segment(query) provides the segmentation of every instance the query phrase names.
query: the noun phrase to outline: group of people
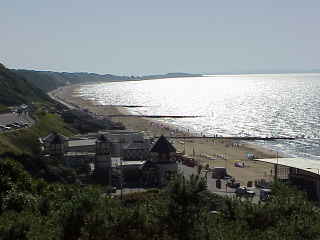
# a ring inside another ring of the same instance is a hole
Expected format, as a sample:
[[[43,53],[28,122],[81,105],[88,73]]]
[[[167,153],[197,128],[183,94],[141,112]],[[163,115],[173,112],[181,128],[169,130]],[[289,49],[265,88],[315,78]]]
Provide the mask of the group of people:
[[[176,128],[172,126],[168,126],[167,124],[164,124],[160,122],[150,122],[150,126],[153,127],[165,130],[169,132],[171,136],[177,136],[179,134],[185,134],[183,135],[187,134],[182,129]],[[190,130],[188,129],[186,129],[189,134]]]
[[[230,145],[234,148],[239,148],[240,147],[240,143],[233,143]]]

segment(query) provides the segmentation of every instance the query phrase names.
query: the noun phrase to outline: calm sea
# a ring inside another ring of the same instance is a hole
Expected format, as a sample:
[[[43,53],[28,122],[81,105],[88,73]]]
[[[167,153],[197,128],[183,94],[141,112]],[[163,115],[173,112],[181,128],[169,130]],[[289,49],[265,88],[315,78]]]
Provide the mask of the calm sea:
[[[204,117],[198,118],[161,120],[183,129],[188,129],[193,132],[206,135],[241,136],[304,136],[305,139],[290,141],[255,142],[290,156],[296,156],[320,160],[320,147],[319,143],[320,133],[320,74],[261,74],[259,75],[219,75],[203,77],[166,79],[122,82],[114,82],[102,84],[82,86],[78,94],[84,98],[94,100],[99,104],[108,105],[140,105],[146,107],[136,108],[128,108],[128,110],[135,114],[162,115],[200,115]]]

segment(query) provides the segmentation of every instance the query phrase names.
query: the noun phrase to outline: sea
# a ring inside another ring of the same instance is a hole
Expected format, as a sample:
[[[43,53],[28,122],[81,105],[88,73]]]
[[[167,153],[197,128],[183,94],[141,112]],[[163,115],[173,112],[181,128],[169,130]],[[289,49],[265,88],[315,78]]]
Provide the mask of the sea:
[[[187,130],[196,134],[210,136],[247,136],[270,137],[299,137],[295,140],[257,141],[253,143],[278,152],[288,157],[300,157],[311,159],[320,160],[320,113],[320,73],[310,73],[306,74],[276,74],[222,75],[209,75],[201,77],[177,78],[135,81],[113,82],[81,86],[78,93],[82,98],[95,101],[98,105],[135,106],[126,108],[131,114],[142,115],[167,115],[202,116],[198,118],[164,119],[156,120],[171,125],[182,130]]]

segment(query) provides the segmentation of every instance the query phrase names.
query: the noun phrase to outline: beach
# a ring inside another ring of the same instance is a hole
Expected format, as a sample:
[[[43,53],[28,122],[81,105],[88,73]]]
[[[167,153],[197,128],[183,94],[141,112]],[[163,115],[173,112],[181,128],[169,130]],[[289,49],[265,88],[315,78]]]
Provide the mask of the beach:
[[[210,167],[227,167],[227,173],[233,177],[242,184],[259,179],[271,180],[273,178],[272,173],[273,166],[269,164],[248,160],[248,154],[252,154],[257,158],[275,158],[278,154],[271,150],[263,148],[254,144],[241,142],[228,139],[207,139],[203,138],[187,139],[182,138],[176,139],[170,139],[178,151],[183,152],[190,157],[194,157],[197,162],[204,166],[208,163]],[[111,115],[129,115],[128,111],[123,107],[107,106],[97,105],[95,101],[86,100],[77,95],[77,91],[80,87],[76,85],[71,85],[55,90],[50,93],[51,97],[66,103],[71,107],[77,107],[85,109],[98,115],[107,117]],[[154,136],[161,136],[159,135],[169,136],[173,134],[177,136],[189,136],[192,134],[185,131],[180,130],[173,126],[168,125],[154,119],[141,118],[129,117],[112,117],[111,121],[120,122],[128,129],[143,131]],[[244,167],[236,167],[235,164],[237,162],[244,164]]]

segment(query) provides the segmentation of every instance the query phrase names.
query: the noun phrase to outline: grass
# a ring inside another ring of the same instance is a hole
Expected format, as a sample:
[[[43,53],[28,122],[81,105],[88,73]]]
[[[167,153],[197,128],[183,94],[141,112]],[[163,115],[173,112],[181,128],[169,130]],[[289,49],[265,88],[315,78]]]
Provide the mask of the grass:
[[[0,134],[0,154],[7,152],[12,152],[18,154],[27,154],[34,155],[40,152],[38,138],[48,135],[51,132],[57,132],[66,136],[70,136],[74,134],[75,130],[70,128],[58,115],[54,114],[47,113],[39,110],[36,114],[37,119],[36,123],[32,127],[15,131],[8,132]]]
[[[0,113],[3,112],[5,112],[9,110],[9,108],[7,106],[0,104]]]

